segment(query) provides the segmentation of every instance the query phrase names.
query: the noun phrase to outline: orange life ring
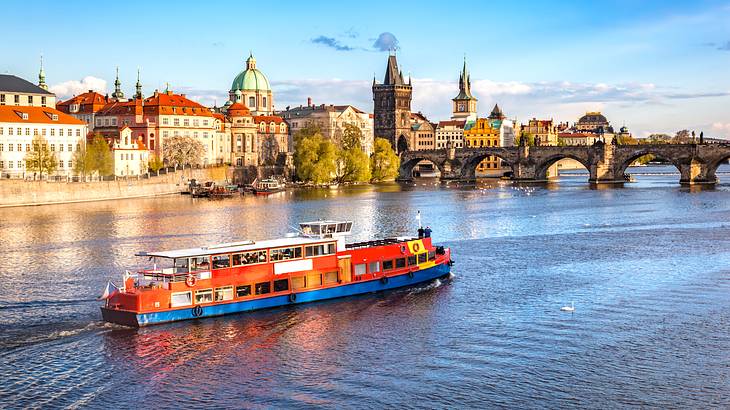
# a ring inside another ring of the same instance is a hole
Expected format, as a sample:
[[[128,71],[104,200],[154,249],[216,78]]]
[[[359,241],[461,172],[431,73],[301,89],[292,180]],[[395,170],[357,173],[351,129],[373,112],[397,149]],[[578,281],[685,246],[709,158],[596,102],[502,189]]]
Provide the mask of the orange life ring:
[[[414,252],[418,252],[420,249],[420,245],[418,243],[414,243],[413,246],[413,248]]]
[[[194,275],[190,274],[186,277],[186,278],[185,282],[188,287],[192,287],[195,286],[196,282],[196,278]]]

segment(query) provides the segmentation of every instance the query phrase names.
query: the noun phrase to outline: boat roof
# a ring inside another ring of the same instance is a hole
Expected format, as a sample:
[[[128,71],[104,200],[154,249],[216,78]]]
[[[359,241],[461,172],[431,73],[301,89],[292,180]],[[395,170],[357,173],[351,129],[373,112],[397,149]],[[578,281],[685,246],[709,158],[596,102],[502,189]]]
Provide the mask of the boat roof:
[[[195,248],[149,252],[139,252],[135,256],[143,256],[167,258],[180,258],[209,255],[221,254],[264,249],[308,244],[312,243],[331,242],[332,238],[325,239],[296,236],[262,241],[246,241],[213,245]]]

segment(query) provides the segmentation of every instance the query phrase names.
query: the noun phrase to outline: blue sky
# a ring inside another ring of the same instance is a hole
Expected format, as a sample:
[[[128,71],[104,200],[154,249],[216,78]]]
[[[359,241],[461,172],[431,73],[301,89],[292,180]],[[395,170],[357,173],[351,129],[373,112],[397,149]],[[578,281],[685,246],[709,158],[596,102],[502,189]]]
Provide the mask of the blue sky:
[[[364,2],[141,2],[57,2],[4,0],[4,41],[0,42],[0,70],[36,80],[39,55],[43,53],[48,83],[64,98],[91,87],[110,93],[117,64],[125,92],[132,94],[137,67],[141,68],[145,94],[170,82],[171,88],[207,104],[224,102],[232,80],[241,69],[250,49],[273,86],[277,108],[304,103],[309,95],[317,103],[350,103],[371,112],[372,108],[370,85],[374,74],[382,80],[387,53],[373,47],[381,33],[391,33],[398,43],[398,60],[405,73],[412,73],[414,84],[414,110],[421,110],[433,121],[448,118],[463,57],[467,57],[480,113],[486,115],[496,101],[508,115],[522,120],[538,117],[574,122],[586,110],[602,110],[615,125],[626,124],[638,137],[653,132],[673,132],[682,128],[704,130],[706,135],[730,136],[730,1],[604,1],[470,2],[421,1],[417,2],[370,1]]]

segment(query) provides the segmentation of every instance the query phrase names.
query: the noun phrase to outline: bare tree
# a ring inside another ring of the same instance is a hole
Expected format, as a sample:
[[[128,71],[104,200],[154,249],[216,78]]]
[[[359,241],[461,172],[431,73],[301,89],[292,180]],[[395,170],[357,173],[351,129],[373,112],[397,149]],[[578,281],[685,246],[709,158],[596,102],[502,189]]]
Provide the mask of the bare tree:
[[[184,165],[199,165],[202,161],[205,151],[203,144],[198,140],[188,136],[174,136],[164,140],[162,152],[164,161],[167,163],[176,167]]]

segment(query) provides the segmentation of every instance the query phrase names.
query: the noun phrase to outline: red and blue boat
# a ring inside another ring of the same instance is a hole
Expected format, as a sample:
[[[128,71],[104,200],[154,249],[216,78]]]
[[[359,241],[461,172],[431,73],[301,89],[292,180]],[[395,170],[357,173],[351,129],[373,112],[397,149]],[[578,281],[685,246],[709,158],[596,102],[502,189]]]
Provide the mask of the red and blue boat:
[[[118,287],[109,282],[103,296],[105,303],[101,310],[104,321],[135,327],[184,320],[202,318],[330,299],[411,286],[448,276],[452,265],[450,249],[433,245],[429,234],[424,237],[399,237],[352,243],[345,242],[352,229],[352,221],[317,221],[300,223],[300,232],[280,239],[226,243],[205,247],[155,252],[140,252],[137,256],[150,258],[153,268],[123,274],[123,286]]]

